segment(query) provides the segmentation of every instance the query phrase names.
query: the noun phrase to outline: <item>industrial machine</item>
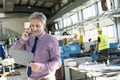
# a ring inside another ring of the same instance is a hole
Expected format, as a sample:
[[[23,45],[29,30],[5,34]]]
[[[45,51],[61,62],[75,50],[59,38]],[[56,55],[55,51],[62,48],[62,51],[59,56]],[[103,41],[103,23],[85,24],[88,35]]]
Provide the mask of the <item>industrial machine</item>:
[[[120,65],[120,51],[119,46],[120,48],[119,43],[111,43],[110,46],[109,53],[110,57],[109,61],[110,59],[111,64],[118,65]]]
[[[119,43],[110,43],[109,54],[109,58],[110,64],[120,65],[120,58],[119,60],[120,56],[120,49],[118,49],[119,45]],[[100,52],[96,53],[98,54],[92,54],[91,52],[91,57],[93,61],[97,60],[97,59],[99,56]]]
[[[64,59],[71,58],[75,58],[79,56],[80,53],[81,55],[81,51],[80,44],[76,43],[77,44],[65,44],[67,45],[64,44],[60,46],[61,52],[62,63],[64,63]]]

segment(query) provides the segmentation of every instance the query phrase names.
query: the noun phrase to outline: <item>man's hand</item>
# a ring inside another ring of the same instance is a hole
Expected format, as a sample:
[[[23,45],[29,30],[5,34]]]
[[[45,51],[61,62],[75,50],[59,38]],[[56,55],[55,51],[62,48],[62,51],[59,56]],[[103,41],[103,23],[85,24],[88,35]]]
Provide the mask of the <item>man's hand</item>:
[[[40,72],[41,64],[39,63],[33,63],[31,62],[27,65],[31,66],[32,71],[35,72]]]
[[[29,38],[31,34],[31,28],[30,27],[26,29],[25,30],[22,35],[22,39],[25,41],[27,41]]]
[[[93,54],[96,54],[96,50],[95,51],[94,49]]]

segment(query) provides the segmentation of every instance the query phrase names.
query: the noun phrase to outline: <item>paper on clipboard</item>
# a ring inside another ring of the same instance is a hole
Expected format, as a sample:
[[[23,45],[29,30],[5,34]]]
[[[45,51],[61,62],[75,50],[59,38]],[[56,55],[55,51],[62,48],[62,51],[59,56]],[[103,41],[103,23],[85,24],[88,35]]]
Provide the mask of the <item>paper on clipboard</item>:
[[[9,52],[11,57],[13,57],[15,61],[15,63],[22,65],[27,66],[27,65],[30,61],[34,61],[34,54],[32,53],[30,53],[26,51],[20,50],[10,49]]]

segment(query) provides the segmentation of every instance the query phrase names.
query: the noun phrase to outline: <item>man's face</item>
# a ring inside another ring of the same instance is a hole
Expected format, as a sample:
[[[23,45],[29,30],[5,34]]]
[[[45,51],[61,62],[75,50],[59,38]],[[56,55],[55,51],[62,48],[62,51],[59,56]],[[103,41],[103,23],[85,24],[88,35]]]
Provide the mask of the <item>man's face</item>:
[[[98,31],[99,36],[101,33],[102,35],[102,31]]]
[[[32,34],[36,36],[40,35],[44,30],[45,26],[45,22],[44,24],[40,19],[31,19],[30,21],[31,31],[32,29]]]

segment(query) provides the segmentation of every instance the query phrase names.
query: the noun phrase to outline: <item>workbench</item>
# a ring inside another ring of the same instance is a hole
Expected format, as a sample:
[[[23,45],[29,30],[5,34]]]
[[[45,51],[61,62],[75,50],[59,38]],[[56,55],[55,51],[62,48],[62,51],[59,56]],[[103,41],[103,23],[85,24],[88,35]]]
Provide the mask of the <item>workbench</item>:
[[[120,80],[120,72],[119,68],[120,68],[119,66],[113,66],[109,65],[111,66],[109,66],[105,68],[109,70],[106,70],[100,71],[94,71],[90,70],[90,68],[87,70],[83,69],[83,71],[81,68],[81,70],[77,67],[69,67],[70,73],[69,72],[70,76],[70,80],[81,80],[79,79],[84,80]],[[109,69],[109,68],[112,69],[112,67],[113,67],[114,70],[110,70]]]

